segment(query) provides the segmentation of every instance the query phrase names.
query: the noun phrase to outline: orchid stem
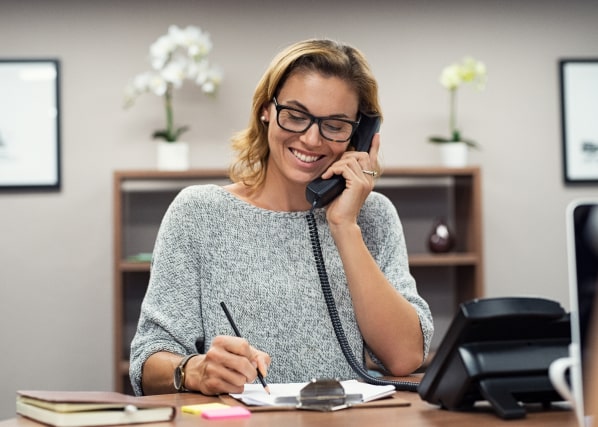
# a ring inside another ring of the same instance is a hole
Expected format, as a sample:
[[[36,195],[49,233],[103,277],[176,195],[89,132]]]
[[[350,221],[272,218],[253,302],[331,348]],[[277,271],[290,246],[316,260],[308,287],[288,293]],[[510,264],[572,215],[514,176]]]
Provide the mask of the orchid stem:
[[[457,92],[455,87],[449,91],[450,95],[450,104],[449,108],[450,110],[449,121],[450,135],[453,140],[458,140],[458,132],[456,126],[456,109],[457,105],[456,100],[456,94]]]
[[[165,99],[166,119],[166,140],[169,142],[174,142],[175,138],[173,126],[173,122],[172,99],[172,86],[168,84],[164,99]]]

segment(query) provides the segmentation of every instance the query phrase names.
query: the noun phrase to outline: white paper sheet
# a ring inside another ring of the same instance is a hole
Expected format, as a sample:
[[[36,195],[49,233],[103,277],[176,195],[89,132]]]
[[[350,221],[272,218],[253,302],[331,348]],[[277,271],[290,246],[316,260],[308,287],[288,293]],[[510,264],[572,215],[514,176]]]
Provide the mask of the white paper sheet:
[[[301,389],[309,383],[275,383],[273,384],[268,384],[271,394],[267,394],[261,384],[246,384],[243,393],[237,394],[231,394],[232,397],[241,401],[247,405],[256,406],[290,406],[289,402],[299,397]],[[395,391],[394,386],[390,385],[379,386],[361,382],[355,380],[340,381],[346,394],[361,394],[363,403],[392,395]]]

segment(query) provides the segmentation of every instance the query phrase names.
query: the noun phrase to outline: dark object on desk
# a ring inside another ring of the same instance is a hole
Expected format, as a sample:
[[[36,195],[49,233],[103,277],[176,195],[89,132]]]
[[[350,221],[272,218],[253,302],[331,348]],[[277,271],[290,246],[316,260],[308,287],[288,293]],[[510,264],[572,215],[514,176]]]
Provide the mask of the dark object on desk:
[[[568,315],[557,302],[539,298],[512,297],[474,300],[461,305],[421,382],[418,391],[422,399],[450,410],[471,410],[477,401],[488,401],[498,416],[505,419],[525,417],[526,410],[520,403],[541,403],[548,406],[552,401],[563,401],[562,397],[555,391],[548,377],[549,366],[554,360],[567,355],[570,342],[570,324]]]

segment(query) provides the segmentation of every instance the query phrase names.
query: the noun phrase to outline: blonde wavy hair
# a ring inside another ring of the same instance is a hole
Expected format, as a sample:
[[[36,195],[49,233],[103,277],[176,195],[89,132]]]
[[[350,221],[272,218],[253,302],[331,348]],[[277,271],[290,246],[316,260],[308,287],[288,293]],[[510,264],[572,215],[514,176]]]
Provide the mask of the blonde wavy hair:
[[[318,72],[327,77],[334,76],[347,82],[357,91],[359,102],[359,113],[367,115],[382,116],[378,98],[378,85],[363,54],[355,48],[335,41],[323,39],[313,39],[292,44],[275,56],[255,89],[252,105],[252,113],[247,128],[232,137],[232,147],[236,155],[229,169],[229,176],[233,182],[243,182],[251,191],[259,188],[265,180],[269,150],[267,133],[269,126],[260,120],[263,108],[276,96],[291,74],[297,70]]]

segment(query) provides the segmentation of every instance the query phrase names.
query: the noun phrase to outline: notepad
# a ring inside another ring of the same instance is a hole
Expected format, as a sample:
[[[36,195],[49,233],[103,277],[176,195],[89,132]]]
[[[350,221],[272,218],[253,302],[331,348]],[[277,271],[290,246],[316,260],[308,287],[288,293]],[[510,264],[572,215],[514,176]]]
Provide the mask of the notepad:
[[[114,392],[38,391],[17,391],[16,412],[21,415],[56,427],[72,427],[108,425],[117,425],[163,421],[171,421],[175,415],[175,407],[170,405],[153,404],[138,398]]]
[[[243,407],[239,406],[234,406],[228,408],[220,409],[209,409],[202,412],[202,418],[211,419],[221,419],[242,418],[246,418],[251,416],[251,412]]]
[[[181,407],[182,412],[197,415],[201,415],[205,411],[212,410],[225,409],[230,408],[230,405],[219,403],[208,403],[204,404],[185,405]]]
[[[289,406],[293,407],[297,405],[301,390],[309,383],[274,383],[268,385],[272,394],[267,394],[260,384],[246,384],[243,393],[229,395],[249,406]],[[361,395],[361,398],[351,403],[363,403],[379,399],[393,395],[396,391],[394,386],[390,385],[374,385],[353,380],[341,381],[346,395]]]

